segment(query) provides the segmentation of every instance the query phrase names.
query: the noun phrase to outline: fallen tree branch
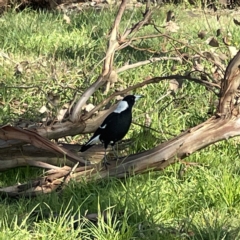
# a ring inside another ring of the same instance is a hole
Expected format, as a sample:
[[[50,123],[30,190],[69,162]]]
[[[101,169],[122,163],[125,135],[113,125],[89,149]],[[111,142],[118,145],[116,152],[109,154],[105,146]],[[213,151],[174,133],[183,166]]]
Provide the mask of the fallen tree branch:
[[[40,149],[32,145],[29,144],[18,147],[12,147],[8,149],[0,149],[0,156],[1,154],[0,163],[0,172],[5,171],[12,168],[28,166],[34,166],[49,169],[59,168],[59,166],[63,166],[65,165],[71,167],[75,166],[75,162],[68,160],[63,154],[62,156],[53,152],[49,152],[43,149]],[[101,162],[104,156],[104,150],[101,145],[96,145],[84,154],[84,158],[91,162],[91,164],[95,164]],[[57,144],[71,152],[78,152],[81,147],[77,144],[73,145],[71,144]],[[125,140],[118,143],[118,151],[124,150],[132,145],[132,140]],[[110,147],[106,150],[110,153],[112,152],[112,148]],[[38,162],[40,162],[43,164],[38,165]]]
[[[70,151],[59,146],[55,144],[47,139],[42,137],[38,133],[31,130],[18,128],[7,125],[0,128],[0,139],[7,141],[10,139],[20,140],[26,143],[26,142],[31,144],[41,149],[43,149],[59,154],[64,155],[70,159],[71,161],[80,162],[85,165],[87,163],[86,162],[83,158],[78,156]]]
[[[41,159],[35,158],[32,160],[33,159],[19,158],[12,160],[1,160],[0,171],[0,172],[8,170],[13,168],[27,166],[37,167],[47,169],[60,169],[60,167],[55,166],[48,163],[42,162],[42,157]],[[43,160],[45,160],[44,158]]]
[[[77,181],[87,181],[101,179],[109,176],[113,176],[119,178],[125,178],[127,173],[128,177],[134,174],[139,174],[154,170],[155,171],[163,170],[168,166],[190,155],[194,152],[218,141],[224,140],[235,136],[240,135],[240,118],[236,121],[233,119],[224,119],[213,117],[205,122],[166,142],[157,146],[155,148],[142,153],[136,154],[123,159],[119,159],[118,161],[111,161],[107,171],[104,167],[99,171],[95,168],[90,166],[86,167],[77,168],[75,172],[71,176]],[[4,188],[0,189],[0,193],[16,197],[23,196],[35,196],[39,194],[52,192],[56,190],[58,186],[62,183],[62,179],[71,172],[71,168],[64,167],[60,170],[54,170],[48,171],[46,176],[38,180],[38,185],[36,185],[36,180],[29,182],[27,190],[23,188],[26,184]]]
[[[104,168],[99,171],[93,166],[80,167],[76,169],[75,173],[72,173],[71,168],[66,166],[60,169],[53,169],[47,172],[46,177],[31,181],[27,184],[17,185],[0,189],[0,194],[16,197],[25,196],[35,196],[39,194],[52,192],[62,185],[63,180],[72,176],[76,181],[88,181],[92,179],[99,179],[111,176],[121,178],[135,174],[139,174],[149,171],[156,171],[161,170],[172,164],[213,143],[240,135],[240,123],[239,106],[235,104],[235,101],[230,101],[222,95],[218,108],[221,112],[195,127],[190,129],[176,137],[159,145],[153,149],[114,161],[110,161],[110,165],[107,170]],[[222,94],[228,94],[228,83],[232,88],[230,93],[234,94],[239,86],[239,81],[240,71],[236,71],[236,65],[238,67],[238,62],[240,58],[240,51],[228,65],[221,91]],[[235,95],[230,96],[235,98],[235,100],[238,99]],[[226,112],[231,114],[225,115]]]
[[[150,150],[122,158],[117,161],[110,161],[110,165],[107,170],[104,168],[98,169],[95,165],[79,167],[73,170],[70,166],[65,166],[61,168],[42,163],[38,166],[42,167],[51,168],[44,177],[41,177],[24,184],[16,185],[0,189],[0,194],[16,197],[30,197],[49,192],[56,191],[72,178],[78,181],[87,181],[101,179],[111,176],[122,178],[151,171],[159,171],[176,162],[187,157],[193,153],[216,142],[240,135],[240,114],[238,90],[240,83],[240,52],[230,61],[220,88],[218,84],[188,76],[175,75],[164,77],[155,77],[129,87],[125,90],[114,93],[88,113],[81,117],[81,121],[77,122],[81,104],[88,99],[90,93],[98,88],[91,87],[86,91],[84,96],[80,100],[74,114],[74,123],[69,122],[53,124],[48,128],[36,129],[43,136],[57,138],[61,136],[72,135],[89,130],[93,130],[99,126],[105,116],[102,112],[94,119],[89,119],[93,114],[117,95],[123,94],[149,84],[157,83],[163,80],[168,80],[173,79],[194,81],[210,88],[220,89],[220,99],[217,113],[206,121],[170,140],[161,144]],[[32,144],[37,147],[67,156],[75,162],[82,160],[85,163],[83,155],[78,156],[63,148],[41,137],[40,135],[33,131],[5,126],[0,129],[0,138],[7,142],[15,140],[15,139]],[[109,53],[106,57],[102,73],[94,86],[98,87],[100,83],[106,81],[105,77],[110,75],[112,66],[114,53],[119,45],[117,41],[117,29],[127,1],[123,1],[112,30],[109,43]],[[129,31],[129,34],[135,32],[134,28],[138,29],[148,22],[150,15],[146,15],[149,17],[142,22],[134,26],[133,31]],[[114,107],[104,112],[108,114]],[[100,123],[96,125],[96,118]],[[34,164],[30,161],[26,162],[30,164]]]

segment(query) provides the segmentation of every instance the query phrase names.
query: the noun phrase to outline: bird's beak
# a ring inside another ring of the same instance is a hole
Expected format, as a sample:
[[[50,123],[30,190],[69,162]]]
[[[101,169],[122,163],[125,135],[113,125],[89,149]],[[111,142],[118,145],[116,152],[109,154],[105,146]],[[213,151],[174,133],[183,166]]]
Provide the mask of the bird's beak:
[[[140,95],[134,95],[135,97],[135,101],[137,101],[144,96]]]

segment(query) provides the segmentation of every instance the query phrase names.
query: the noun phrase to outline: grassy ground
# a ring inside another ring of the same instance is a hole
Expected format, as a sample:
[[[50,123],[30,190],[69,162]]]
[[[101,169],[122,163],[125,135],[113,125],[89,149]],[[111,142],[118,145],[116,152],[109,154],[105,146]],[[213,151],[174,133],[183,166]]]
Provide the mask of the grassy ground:
[[[62,194],[55,193],[31,199],[0,199],[0,239],[123,239],[195,239],[199,240],[240,239],[239,227],[240,215],[240,170],[238,143],[237,139],[233,139],[215,144],[190,156],[185,160],[203,164],[203,166],[191,168],[180,179],[179,170],[182,164],[176,164],[161,172],[154,172],[122,180],[112,178],[90,183],[79,183],[72,181]],[[90,11],[70,15],[71,23],[66,24],[62,14],[54,13],[35,12],[28,10],[19,13],[11,12],[4,14],[0,19],[0,106],[0,120],[2,124],[22,121],[35,122],[56,114],[63,105],[69,103],[75,96],[79,97],[90,83],[94,82],[101,69],[100,61],[104,58],[108,33],[116,11],[114,10]],[[146,112],[152,120],[151,127],[157,131],[146,130],[134,124],[127,137],[136,139],[130,153],[146,150],[179,134],[184,130],[202,122],[212,115],[216,96],[202,86],[184,81],[183,88],[178,91],[174,100],[170,95],[157,103],[156,102],[168,89],[168,82],[163,82],[156,85],[151,85],[135,91],[146,96],[136,106],[133,113],[135,122],[144,124]],[[216,16],[206,16],[199,12],[197,17],[190,17],[189,13],[173,6],[155,11],[153,18],[157,25],[163,25],[167,10],[174,9],[176,21],[180,28],[178,32],[172,34],[173,38],[185,42],[198,51],[213,49],[196,36],[199,30],[207,30],[206,38],[215,35],[217,28],[222,27],[223,34],[231,34],[231,43],[236,46],[239,44],[238,29],[232,22],[232,15],[223,16],[220,23],[216,21]],[[177,62],[166,61],[156,63],[124,72],[119,77],[125,82],[118,84],[117,88],[129,86],[150,76],[181,74],[191,70],[191,63],[183,65]],[[25,181],[39,175],[44,171],[30,168],[22,168],[0,173],[0,187]],[[130,47],[116,53],[115,68],[119,67],[128,62],[133,63],[159,55],[135,50]],[[135,45],[140,48],[150,48],[159,52],[166,49],[166,56],[171,56],[176,47],[182,47],[182,43],[169,41],[159,38],[139,42]],[[99,213],[108,209],[108,221],[100,220],[98,226],[85,220],[80,216],[89,213]],[[136,22],[140,15],[140,10],[133,13],[129,9],[123,17],[122,30],[129,22],[129,18]],[[105,97],[100,90],[89,100],[95,105]],[[76,141],[80,143],[85,141],[82,136],[68,137],[69,142]],[[220,46],[213,51],[228,53],[219,36]],[[155,33],[153,28],[148,27],[138,35]],[[210,73],[211,67],[207,61],[202,63]],[[192,49],[182,48],[181,52],[193,53]],[[49,112],[40,113],[39,111],[45,105]]]

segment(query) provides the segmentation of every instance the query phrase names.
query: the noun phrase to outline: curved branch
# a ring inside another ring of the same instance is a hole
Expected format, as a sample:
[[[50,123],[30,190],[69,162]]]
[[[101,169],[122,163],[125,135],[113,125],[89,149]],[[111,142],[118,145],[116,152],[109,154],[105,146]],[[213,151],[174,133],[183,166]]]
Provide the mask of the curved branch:
[[[114,57],[116,49],[117,50],[119,50],[119,46],[120,46],[122,41],[123,43],[129,35],[136,33],[140,28],[149,23],[152,12],[153,11],[149,9],[149,5],[147,2],[146,6],[146,10],[144,14],[143,15],[143,19],[135,24],[132,28],[126,30],[123,35],[119,34],[119,40],[118,37],[118,30],[125,8],[126,8],[127,0],[122,0],[122,1],[120,6],[116,17],[111,31],[105,58],[101,75],[98,77],[97,81],[93,84],[84,92],[82,96],[78,101],[73,110],[73,112],[71,116],[70,117],[71,121],[75,123],[82,119],[81,118],[81,111],[83,106],[94,92],[102,86],[108,79],[110,75],[112,70]]]
[[[56,139],[67,136],[73,136],[82,133],[90,133],[94,132],[104,119],[110,112],[114,110],[115,105],[111,106],[109,109],[99,112],[95,117],[91,119],[91,116],[97,111],[104,106],[111,100],[116,96],[125,94],[136,89],[144,86],[150,84],[158,83],[163,80],[167,80],[176,79],[193,81],[204,85],[213,88],[221,88],[218,84],[213,83],[199,79],[194,78],[187,76],[175,75],[170,76],[152,78],[132,86],[122,91],[116,92],[114,93],[103,101],[91,111],[83,116],[82,119],[83,121],[76,123],[68,122],[70,121],[64,122],[58,122],[50,126],[43,126],[36,128],[31,128],[43,137],[50,139]],[[24,144],[22,140],[18,141],[13,139],[9,139],[11,140],[0,141],[0,149],[8,148],[10,147]]]
[[[139,174],[154,170],[155,171],[162,170],[172,164],[209,145],[222,140],[239,135],[240,135],[240,117],[235,121],[227,119],[223,119],[215,117],[212,117],[205,122],[166,142],[157,146],[153,149],[121,159],[117,161],[111,161],[107,171],[104,167],[99,172],[94,166],[83,167],[77,168],[72,175],[73,178],[78,181],[89,181],[95,178],[95,180],[112,176],[119,178],[125,178],[127,173],[128,177],[134,174]],[[0,193],[6,195],[15,197],[26,196],[35,196],[40,194],[47,193],[57,190],[59,186],[63,186],[61,179],[67,176],[72,172],[71,168],[65,166],[59,170],[51,170],[47,172],[47,176],[37,180],[34,180],[27,184],[17,185],[0,189]]]
[[[75,122],[79,121],[81,115],[81,111],[83,106],[96,90],[100,88],[107,80],[109,75],[110,75],[112,68],[115,51],[118,48],[119,44],[117,40],[117,37],[119,25],[127,3],[127,0],[122,0],[121,4],[111,31],[110,37],[108,45],[108,48],[106,52],[106,57],[104,61],[102,72],[95,83],[94,83],[84,92],[82,96],[77,103],[74,108],[71,117],[71,121],[75,123]]]
[[[152,78],[145,81],[141,82],[129,87],[128,88],[118,92],[113,93],[113,94],[104,100],[98,105],[94,108],[88,113],[83,116],[82,119],[85,121],[91,117],[93,113],[97,111],[105,105],[116,96],[125,94],[131,91],[149,84],[156,83],[158,83],[163,80],[173,80],[171,79],[185,80],[194,81],[192,82],[198,83],[211,88],[215,87],[219,89],[220,89],[220,86],[218,84],[195,78],[193,78],[189,76],[175,75],[170,75],[172,76],[156,77]]]

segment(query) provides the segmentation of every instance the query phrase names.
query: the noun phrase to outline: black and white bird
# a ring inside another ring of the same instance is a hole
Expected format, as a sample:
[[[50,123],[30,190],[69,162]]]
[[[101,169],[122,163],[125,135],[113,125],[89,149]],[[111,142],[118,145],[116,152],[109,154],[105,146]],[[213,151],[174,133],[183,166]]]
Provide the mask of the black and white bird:
[[[130,127],[132,120],[132,108],[134,104],[138,99],[142,97],[141,95],[129,95],[125,97],[118,104],[115,110],[107,116],[103,122],[98,128],[90,139],[87,143],[83,145],[80,151],[83,152],[85,151],[94,145],[99,143],[103,143],[105,148],[104,165],[106,166],[107,162],[106,155],[106,150],[109,144],[113,147],[115,143],[124,138],[124,137],[127,133]]]

